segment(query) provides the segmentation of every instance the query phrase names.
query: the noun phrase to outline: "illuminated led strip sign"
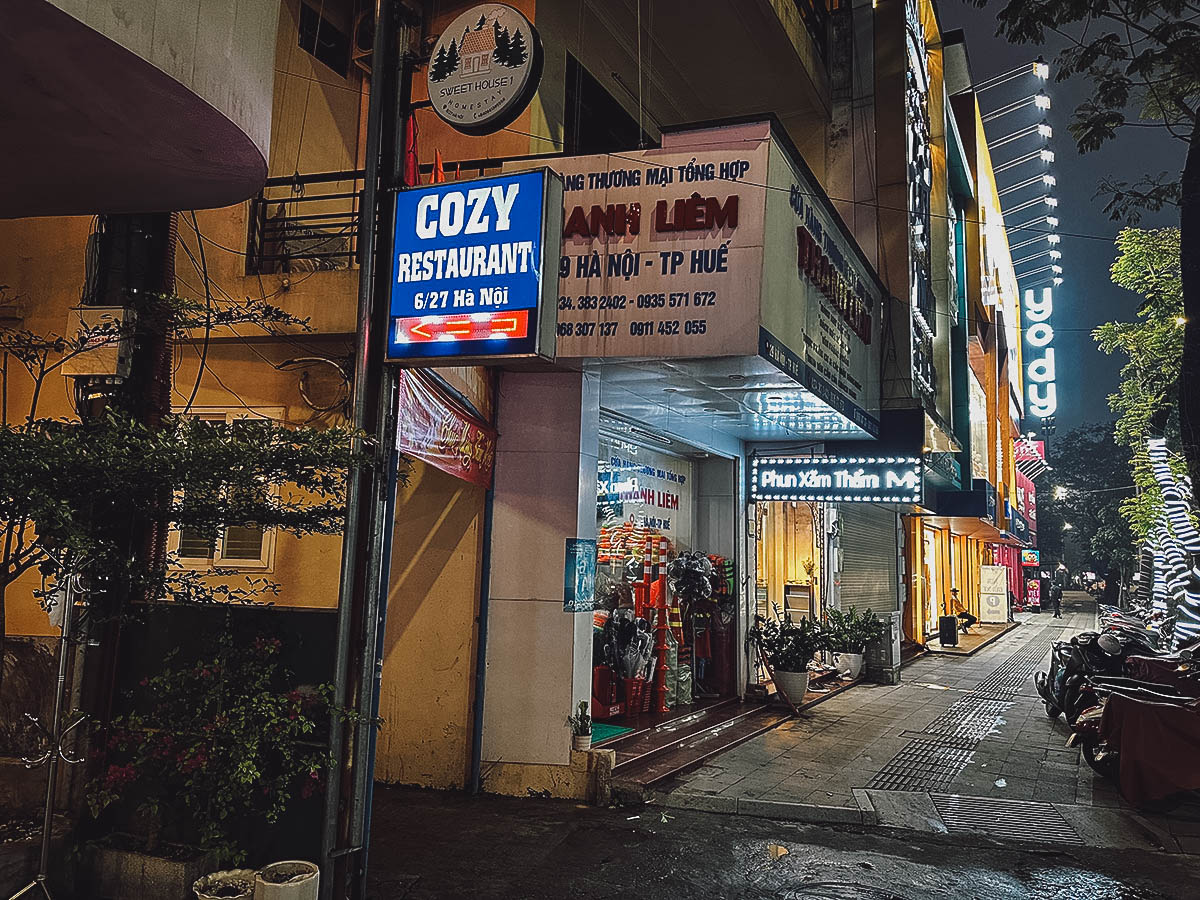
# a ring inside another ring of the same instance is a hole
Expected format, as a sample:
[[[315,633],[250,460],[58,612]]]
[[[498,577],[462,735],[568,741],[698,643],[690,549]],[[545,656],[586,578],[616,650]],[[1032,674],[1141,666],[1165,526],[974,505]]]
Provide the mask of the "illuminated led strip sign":
[[[757,501],[782,500],[787,501],[878,503],[920,503],[922,498],[923,464],[921,457],[871,457],[789,456],[785,457],[755,457],[751,464],[751,499]]]
[[[1031,348],[1026,360],[1027,392],[1027,415],[1044,418],[1054,415],[1057,407],[1057,398],[1055,380],[1055,358],[1053,346],[1054,333],[1050,321],[1053,308],[1052,288],[1044,287],[1039,298],[1033,289],[1025,289],[1024,294],[1024,308],[1027,325],[1024,332],[1026,341]]]

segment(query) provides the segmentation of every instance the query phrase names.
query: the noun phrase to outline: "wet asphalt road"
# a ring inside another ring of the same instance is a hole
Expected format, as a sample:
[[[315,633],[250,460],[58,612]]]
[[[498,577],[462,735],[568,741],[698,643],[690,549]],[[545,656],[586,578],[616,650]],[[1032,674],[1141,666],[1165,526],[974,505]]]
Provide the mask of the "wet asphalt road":
[[[1200,897],[1200,864],[1195,857],[1128,851],[1052,847],[1016,849],[961,836],[899,837],[860,827],[821,827],[687,811],[670,812],[665,822],[662,808],[600,809],[556,801],[486,797],[473,799],[457,794],[377,787],[369,897],[379,900],[425,900],[429,898],[612,898],[616,900],[656,900],[662,898],[794,898],[798,900],[927,900],[931,898],[1151,900]]]

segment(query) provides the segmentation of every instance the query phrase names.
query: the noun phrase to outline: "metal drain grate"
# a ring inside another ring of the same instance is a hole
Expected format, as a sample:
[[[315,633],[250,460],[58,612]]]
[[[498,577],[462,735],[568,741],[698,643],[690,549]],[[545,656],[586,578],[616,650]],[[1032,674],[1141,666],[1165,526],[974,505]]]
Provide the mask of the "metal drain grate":
[[[1058,843],[1082,845],[1084,841],[1057,809],[1049,803],[931,793],[933,803],[950,833],[979,832],[1014,839],[1052,845]]]
[[[947,710],[924,729],[924,733],[944,735],[954,738],[976,742],[980,741],[992,732],[1001,718],[1001,714],[1012,706],[1012,702],[973,695],[969,695],[955,702]]]
[[[975,741],[950,738],[916,738],[901,749],[868,784],[866,788],[890,791],[913,791],[946,788],[966,766],[971,759]]]

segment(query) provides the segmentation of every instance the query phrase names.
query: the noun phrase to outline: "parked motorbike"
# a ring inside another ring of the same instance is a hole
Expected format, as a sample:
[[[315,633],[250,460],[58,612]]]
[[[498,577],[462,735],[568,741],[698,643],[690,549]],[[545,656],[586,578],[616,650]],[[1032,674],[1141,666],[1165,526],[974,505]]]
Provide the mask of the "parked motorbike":
[[[1035,678],[1035,686],[1044,703],[1046,714],[1053,719],[1064,713],[1069,724],[1074,724],[1079,715],[1086,707],[1079,696],[1087,676],[1120,676],[1124,674],[1123,664],[1125,657],[1132,655],[1156,655],[1155,639],[1148,633],[1111,629],[1102,634],[1097,632],[1083,632],[1066,641],[1057,641],[1052,644],[1049,672],[1040,672]]]

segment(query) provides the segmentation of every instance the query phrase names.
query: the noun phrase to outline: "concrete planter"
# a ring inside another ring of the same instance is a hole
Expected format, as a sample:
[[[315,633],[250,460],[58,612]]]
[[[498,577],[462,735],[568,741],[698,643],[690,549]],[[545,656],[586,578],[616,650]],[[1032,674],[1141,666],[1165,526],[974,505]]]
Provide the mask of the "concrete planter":
[[[841,676],[854,680],[860,677],[864,663],[864,653],[834,653],[834,663]]]
[[[809,681],[809,672],[787,672],[776,669],[773,674],[777,688],[781,689],[791,703],[797,705],[803,702]]]
[[[308,861],[282,861],[267,865],[259,871],[255,879],[254,900],[317,900],[319,889],[319,867]]]
[[[92,844],[85,855],[83,876],[94,892],[91,896],[105,900],[117,900],[128,897],[152,897],[164,900],[194,900],[193,883],[206,871],[211,869],[213,862],[211,854],[197,852],[172,858],[99,844]]]
[[[252,900],[255,892],[256,871],[249,869],[234,869],[214,872],[203,876],[195,881],[193,889],[196,900]]]

